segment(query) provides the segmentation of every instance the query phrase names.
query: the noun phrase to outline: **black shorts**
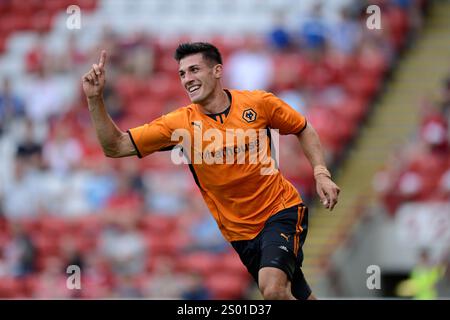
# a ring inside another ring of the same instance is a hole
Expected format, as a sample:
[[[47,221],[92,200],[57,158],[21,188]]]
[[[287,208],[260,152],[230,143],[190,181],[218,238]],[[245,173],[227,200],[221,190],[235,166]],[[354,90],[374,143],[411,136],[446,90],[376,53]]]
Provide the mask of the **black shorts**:
[[[293,296],[298,299],[307,299],[311,293],[311,290],[305,279],[301,268],[303,260],[303,252],[302,247],[306,238],[308,221],[308,210],[305,205],[301,204],[290,208],[285,209],[275,214],[268,219],[263,229],[254,239],[249,240],[234,241],[230,243],[239,255],[241,260],[258,284],[258,273],[261,268],[266,267],[274,267],[282,270],[287,274],[288,278],[291,282],[291,287]]]

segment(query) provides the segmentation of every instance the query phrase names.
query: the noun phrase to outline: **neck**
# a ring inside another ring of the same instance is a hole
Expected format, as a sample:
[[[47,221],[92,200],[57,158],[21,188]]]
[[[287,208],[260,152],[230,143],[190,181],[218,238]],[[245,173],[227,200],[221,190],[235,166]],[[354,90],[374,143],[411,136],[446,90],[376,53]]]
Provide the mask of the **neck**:
[[[204,113],[213,114],[220,113],[226,110],[228,107],[230,103],[228,96],[222,87],[218,87],[209,98],[205,100],[205,101],[198,104],[201,108],[201,109]]]

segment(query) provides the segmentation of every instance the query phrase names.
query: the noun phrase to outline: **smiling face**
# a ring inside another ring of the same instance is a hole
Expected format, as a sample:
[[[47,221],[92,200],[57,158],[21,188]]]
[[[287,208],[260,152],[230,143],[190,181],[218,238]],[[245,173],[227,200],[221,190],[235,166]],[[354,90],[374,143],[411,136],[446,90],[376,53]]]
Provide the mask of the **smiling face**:
[[[220,79],[222,75],[222,65],[204,59],[201,53],[190,55],[180,60],[179,65],[179,74],[181,82],[187,93],[192,103],[203,104],[211,98],[219,86],[220,88]]]

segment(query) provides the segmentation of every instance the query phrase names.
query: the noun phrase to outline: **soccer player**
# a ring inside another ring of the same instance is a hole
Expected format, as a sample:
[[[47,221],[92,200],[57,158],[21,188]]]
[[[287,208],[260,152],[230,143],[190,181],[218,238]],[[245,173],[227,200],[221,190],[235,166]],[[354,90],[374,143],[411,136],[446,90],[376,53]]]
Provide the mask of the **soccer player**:
[[[263,91],[242,91],[227,89],[222,86],[223,67],[221,55],[217,48],[208,43],[197,42],[180,44],[175,53],[181,83],[192,103],[167,114],[151,122],[124,132],[119,129],[107,113],[102,94],[105,83],[106,52],[102,50],[99,64],[93,64],[89,72],[82,77],[83,90],[87,98],[89,110],[100,143],[106,156],[114,158],[132,156],[144,157],[154,152],[172,149],[182,141],[182,150],[189,162],[189,167],[207,205],[225,239],[229,241],[256,282],[265,299],[315,299],[305,279],[301,269],[303,258],[302,247],[306,238],[308,219],[307,207],[293,185],[287,181],[273,165],[273,161],[248,161],[256,149],[270,139],[270,134],[251,140],[251,134],[246,135],[239,146],[235,136],[231,139],[227,136],[233,132],[265,132],[275,128],[282,135],[291,134],[296,135],[306,156],[313,167],[317,191],[323,205],[331,211],[337,202],[339,190],[326,167],[322,148],[317,133],[304,117],[274,95]],[[267,162],[272,170],[267,173]]]

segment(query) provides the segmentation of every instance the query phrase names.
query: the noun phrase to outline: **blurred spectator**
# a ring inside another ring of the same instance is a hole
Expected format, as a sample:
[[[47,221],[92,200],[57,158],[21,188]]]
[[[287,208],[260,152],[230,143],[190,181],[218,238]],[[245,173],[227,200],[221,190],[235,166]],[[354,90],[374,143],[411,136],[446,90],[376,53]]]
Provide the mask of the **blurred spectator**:
[[[337,21],[330,27],[333,31],[331,36],[329,37],[330,43],[334,49],[338,50],[339,52],[347,55],[351,55],[354,51],[358,44],[361,40],[361,34],[360,25],[357,20],[352,18],[350,9],[346,7],[341,9],[338,21]]]
[[[5,277],[10,275],[10,270],[9,270],[7,262],[4,256],[4,250],[1,246],[0,248],[0,278]]]
[[[124,104],[121,97],[117,92],[117,90],[114,90],[110,85],[106,84],[104,91],[104,97],[105,105],[107,106],[108,112],[114,121],[119,121],[123,119],[126,115],[126,109],[124,108]]]
[[[16,277],[23,277],[35,271],[36,249],[29,235],[25,233],[20,224],[12,222],[10,224],[12,235],[11,240],[7,244],[4,250],[5,263],[9,274]]]
[[[441,112],[435,107],[427,108],[427,111],[423,118],[420,130],[420,134],[421,138],[425,142],[431,147],[431,151],[439,152],[437,151],[446,152],[449,144],[448,137],[448,125],[447,120]]]
[[[236,51],[231,54],[227,63],[228,81],[230,87],[240,90],[266,90],[270,87],[273,74],[273,68],[272,61],[268,53],[264,51],[263,43],[258,39],[254,38],[246,39],[246,43],[243,48]]]
[[[86,54],[80,50],[80,48],[77,37],[75,32],[71,32],[67,38],[67,42],[66,47],[64,51],[58,58],[59,72],[77,72],[79,68],[83,67],[86,60]]]
[[[402,165],[407,160],[406,154],[403,150],[399,149],[395,152],[391,153],[383,168],[382,168],[374,175],[372,183],[374,189],[379,195],[382,199],[382,201],[387,212],[393,215],[401,202],[401,198],[398,194],[397,185],[401,172]]]
[[[192,272],[187,275],[186,284],[181,295],[181,299],[186,300],[207,300],[212,298],[212,294],[205,285],[205,279],[198,273]]]
[[[438,283],[437,286],[439,297],[443,297],[446,298],[450,297],[450,249],[447,249],[447,252],[444,252],[442,259],[443,276],[442,277]]]
[[[145,183],[139,168],[138,163],[137,161],[123,161],[120,170],[124,172],[124,176],[127,180],[130,188],[132,192],[134,192],[140,195],[144,195],[146,191]]]
[[[442,176],[439,182],[439,188],[437,191],[439,199],[446,201],[450,201],[450,167]]]
[[[97,212],[105,207],[108,201],[112,195],[116,187],[117,183],[117,179],[113,170],[107,161],[100,166],[99,166],[94,163],[92,163],[86,177],[83,181],[82,189],[86,198],[87,203],[89,208],[91,212]]]
[[[19,141],[17,146],[16,157],[25,161],[35,168],[41,168],[43,164],[42,159],[42,151],[43,147],[41,142],[36,140],[34,126],[33,122],[28,119],[25,123],[25,130],[24,137]]]
[[[188,178],[189,173],[181,169],[175,170],[164,170],[147,172],[144,179],[145,185],[148,191],[146,198],[147,207],[152,211],[167,215],[175,215],[182,211],[186,208],[186,203],[191,182]]]
[[[447,122],[450,122],[450,76],[448,76],[444,83],[444,85],[441,92],[442,100],[442,111],[444,115],[447,120]]]
[[[82,294],[83,298],[94,298],[101,299],[107,297],[112,297],[113,295],[112,289],[114,281],[112,272],[109,267],[103,256],[94,251],[89,251],[84,258],[84,266],[82,270]]]
[[[6,218],[13,220],[25,217],[34,217],[42,207],[42,203],[39,197],[39,191],[42,190],[41,180],[39,179],[39,175],[36,171],[29,168],[23,160],[16,159],[14,169],[14,174],[12,180],[4,187],[6,196],[4,198],[4,210]]]
[[[311,12],[308,16],[302,23],[300,27],[301,42],[304,47],[309,50],[321,50],[325,48],[327,37],[327,32],[328,32],[325,20],[322,16],[322,2],[318,2],[314,4]]]
[[[61,83],[58,83],[56,78],[54,78],[47,72],[50,71],[42,67],[38,72],[35,78],[33,79],[25,90],[27,99],[26,104],[26,113],[29,118],[38,123],[47,121],[52,116],[63,113],[66,109],[62,109],[64,105],[63,90],[59,87],[65,84]]]
[[[74,237],[68,235],[64,235],[60,242],[60,246],[61,256],[63,257],[64,261],[67,266],[72,265],[76,265],[83,271],[85,264],[83,255],[77,247],[76,241]]]
[[[116,278],[116,282],[113,294],[115,296],[118,298],[126,298],[130,299],[143,298],[143,293],[139,285],[137,285],[135,278],[129,275],[118,275]]]
[[[10,78],[4,77],[2,83],[0,94],[0,136],[14,120],[23,116],[25,111],[24,101],[20,97],[13,93],[11,86]]]
[[[190,252],[193,251],[207,251],[216,253],[220,253],[225,251],[229,248],[228,244],[224,241],[223,236],[221,235],[216,222],[207,209],[199,204],[190,208],[190,212],[187,216],[183,216],[182,219],[190,220],[186,225],[190,226],[188,231],[192,239],[184,248],[184,251]],[[200,202],[197,200],[191,200],[194,202]]]
[[[117,187],[111,195],[111,197],[107,200],[106,205],[104,210],[107,215],[113,216],[134,217],[144,212],[144,203],[142,194],[134,190],[132,185],[133,181],[133,177],[129,176],[126,171],[121,171],[121,173],[117,180]]]
[[[136,226],[135,220],[128,217],[122,217],[115,219],[115,218],[106,226],[101,235],[100,244],[100,251],[108,260],[111,264],[112,269],[116,274],[123,275],[136,275],[143,272],[146,264],[148,251],[143,236],[139,232]]]
[[[55,127],[54,135],[52,139],[45,142],[43,153],[44,159],[52,172],[58,175],[65,175],[78,164],[82,156],[82,149],[78,140],[72,136],[69,128],[62,124]]]
[[[358,45],[357,50],[358,59],[360,59],[359,66],[365,69],[369,68],[373,65],[376,66],[383,63],[383,67],[386,68],[386,66],[392,66],[398,54],[393,45],[386,39],[387,37],[386,32],[382,32],[376,29],[372,30],[366,28],[362,28],[362,32],[361,39]]]
[[[297,89],[290,89],[292,90],[287,90],[281,91],[277,96],[288,104],[294,109],[298,112],[304,115],[308,114],[307,113],[307,108],[308,104],[306,103],[307,99],[305,93]]]
[[[26,70],[31,73],[35,73],[44,68],[45,62],[47,58],[47,52],[46,54],[45,44],[46,40],[45,33],[39,33],[38,35],[39,37],[37,41],[31,49],[27,53],[25,57]]]
[[[268,36],[270,45],[277,50],[286,50],[292,48],[293,42],[289,33],[285,25],[285,21],[286,17],[284,12],[281,11],[274,14],[273,20],[274,20],[273,24],[274,24]]]
[[[64,263],[61,258],[54,256],[49,256],[45,260],[44,270],[39,274],[37,284],[35,289],[33,298],[42,299],[66,299],[72,297],[72,296],[76,290],[69,290],[67,287],[67,274],[65,273],[66,269]]]
[[[443,276],[445,271],[444,267],[432,261],[429,250],[427,249],[422,249],[419,254],[418,262],[411,272],[409,279],[401,282],[397,288],[398,295],[403,296],[411,296],[415,299],[420,300],[430,300],[438,298],[437,286],[436,285]]]
[[[148,79],[154,71],[155,65],[154,48],[148,36],[145,32],[137,32],[124,39],[120,42],[120,45],[122,60],[122,71],[126,73],[131,73],[136,77],[142,79]]]
[[[161,256],[157,259],[152,273],[144,285],[144,295],[146,298],[159,299],[181,299],[185,288],[187,279],[185,275],[176,271],[173,258]]]
[[[382,198],[385,206],[389,213],[393,215],[401,203],[412,201],[445,201],[449,199],[450,192],[449,171],[450,147],[449,141],[448,120],[445,116],[441,103],[436,103],[427,98],[421,102],[422,120],[415,139],[400,151],[401,157],[390,162],[386,169],[376,174],[374,178],[374,188]],[[445,100],[445,90],[442,99]],[[448,85],[444,83],[444,88]]]

